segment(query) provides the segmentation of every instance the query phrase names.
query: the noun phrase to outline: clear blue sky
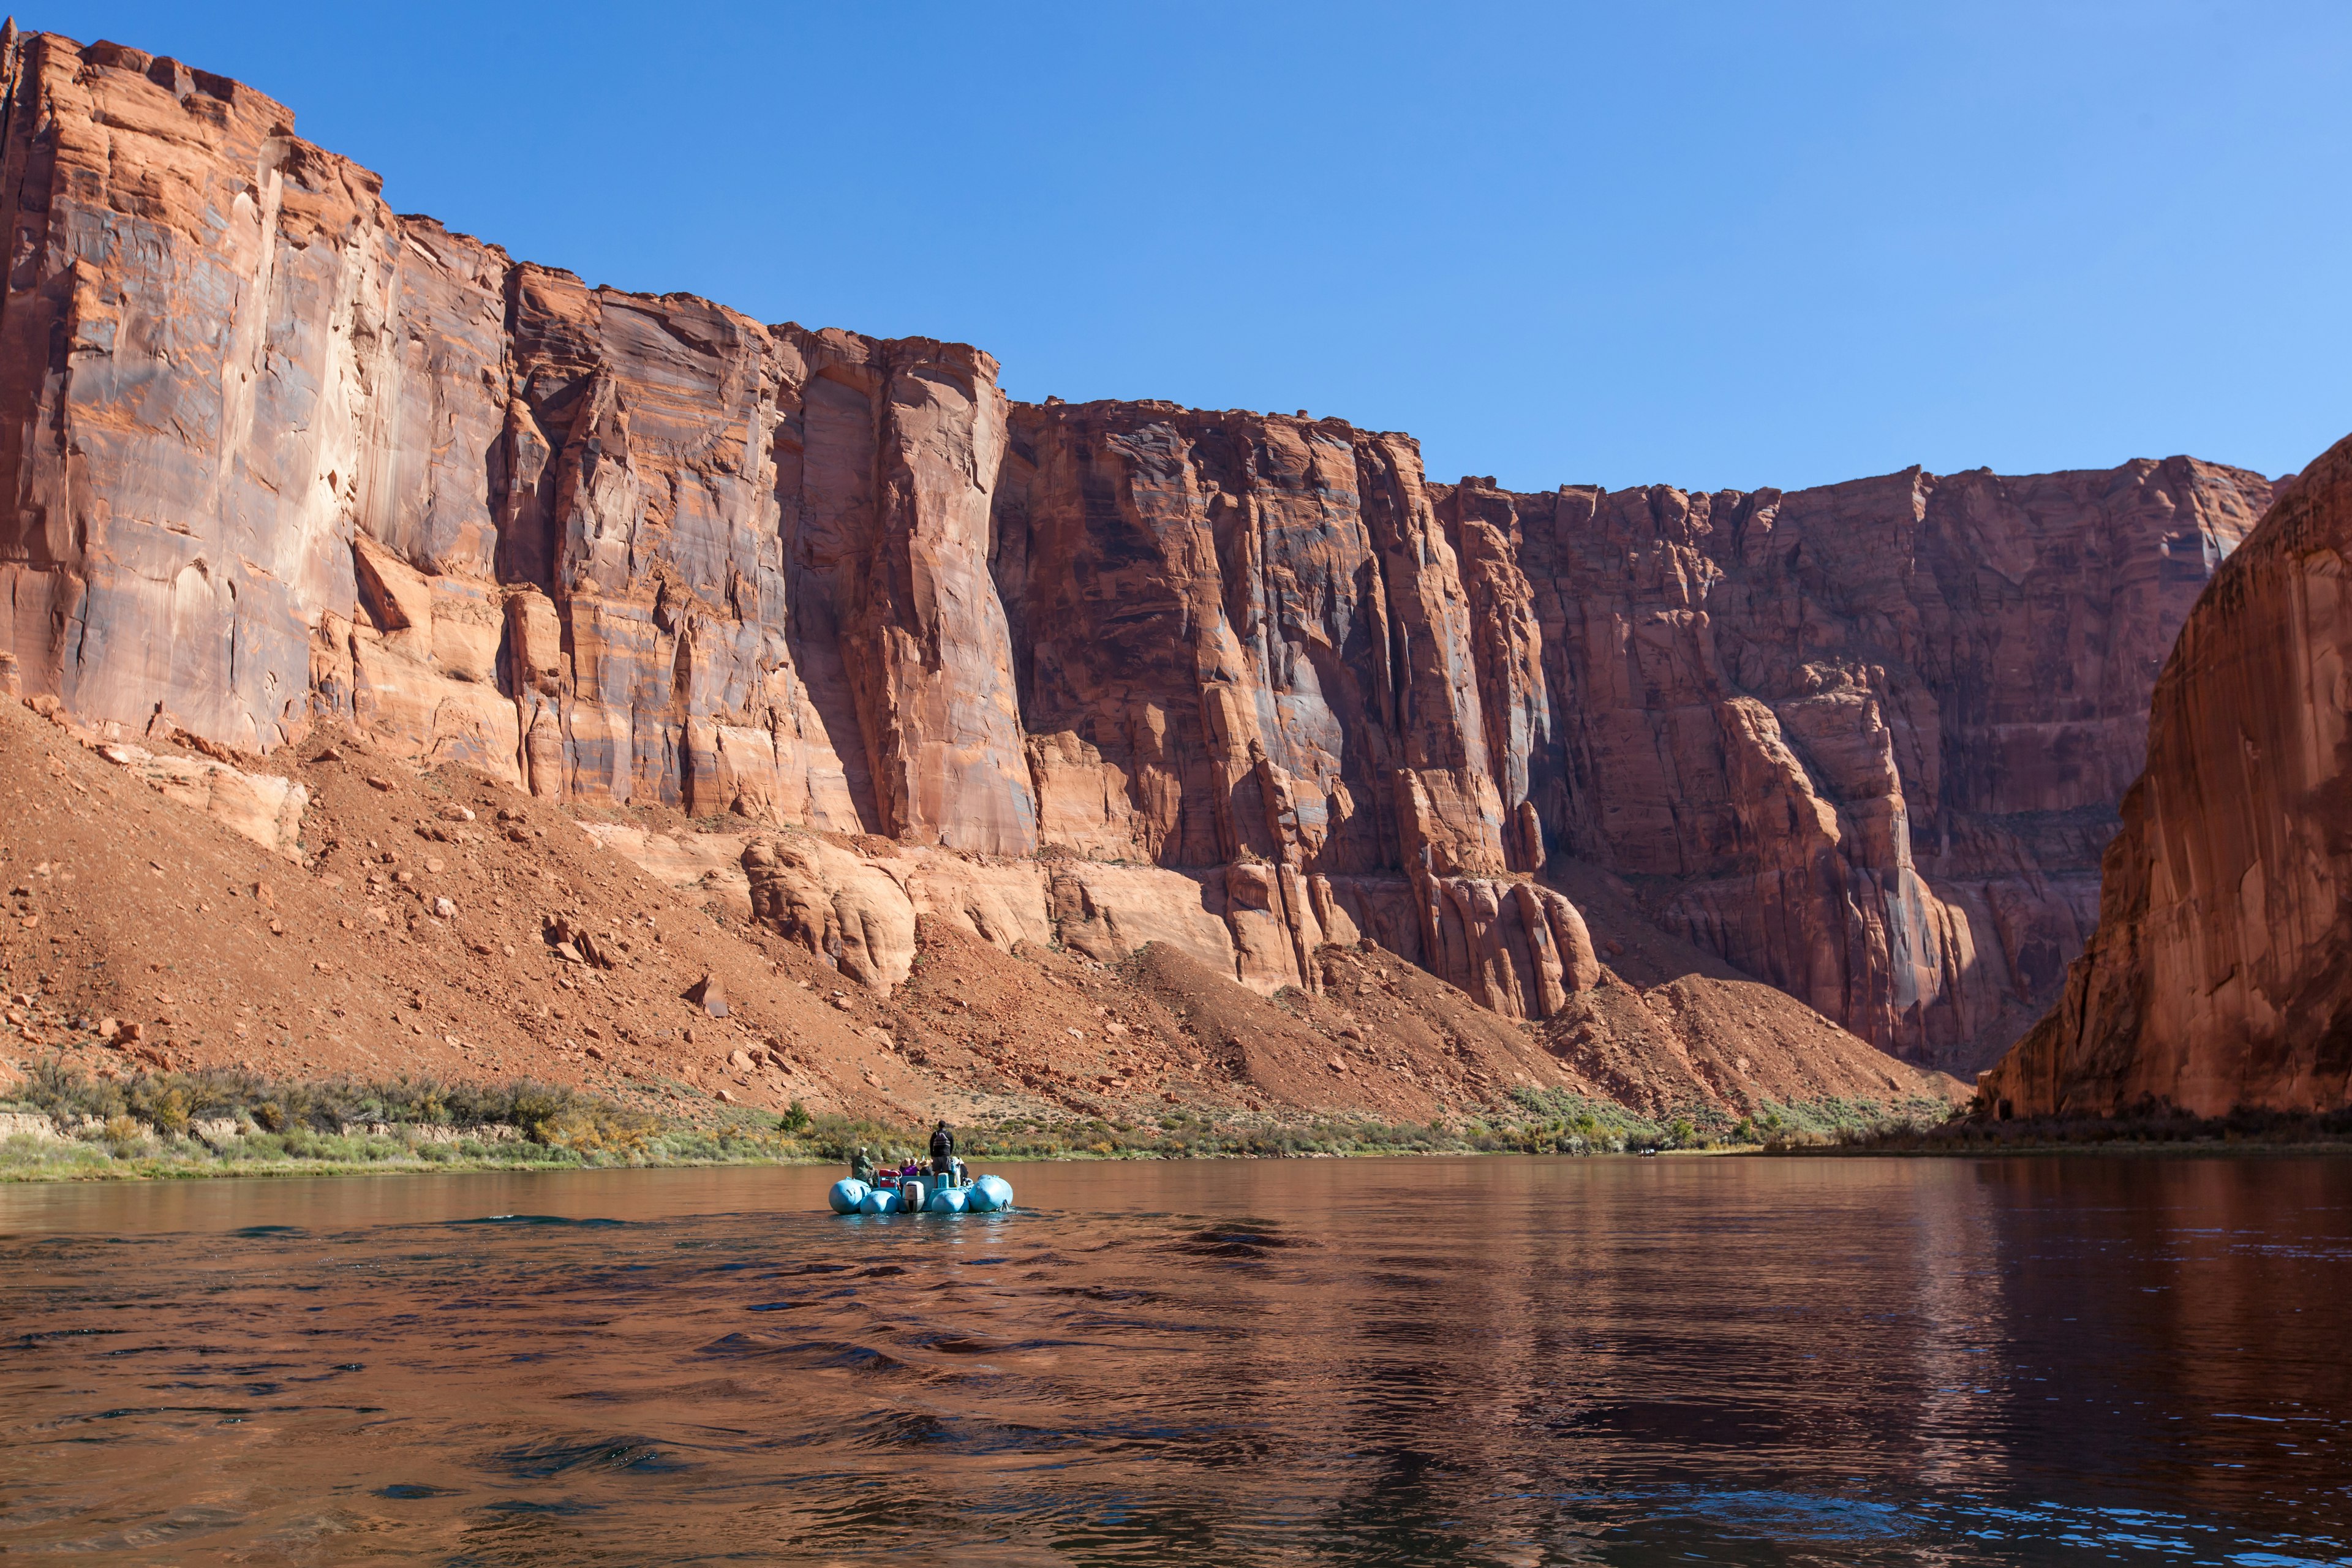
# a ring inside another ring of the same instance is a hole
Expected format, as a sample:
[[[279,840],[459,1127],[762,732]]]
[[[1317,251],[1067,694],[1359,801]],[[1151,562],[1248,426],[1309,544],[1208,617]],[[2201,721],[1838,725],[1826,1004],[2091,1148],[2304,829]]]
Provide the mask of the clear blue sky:
[[[18,24],[123,41],[244,79],[291,105],[307,137],[382,172],[390,201],[602,283],[706,294],[761,319],[971,341],[995,353],[1015,397],[1164,397],[1192,405],[1309,411],[1420,436],[1432,474],[1491,473],[1517,489],[1578,482],[1790,487],[1896,469],[2082,468],[2183,451],[2279,473],[2352,430],[2352,4],[2301,4],[1393,5],[877,4],[348,5],[68,0]]]

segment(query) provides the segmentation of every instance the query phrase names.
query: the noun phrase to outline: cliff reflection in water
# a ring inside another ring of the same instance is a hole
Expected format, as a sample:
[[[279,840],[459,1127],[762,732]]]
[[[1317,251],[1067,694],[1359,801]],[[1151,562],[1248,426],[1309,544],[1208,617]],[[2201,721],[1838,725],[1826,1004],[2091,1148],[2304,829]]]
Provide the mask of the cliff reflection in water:
[[[1014,1173],[1028,1212],[1000,1218],[842,1219],[818,1211],[825,1172],[680,1172],[1,1192],[0,1549],[112,1559],[537,1563],[875,1559],[952,1550],[958,1562],[1753,1562],[2327,1561],[2347,1551],[2346,1335],[2352,1313],[2352,1163],[2317,1159],[1956,1161],[1492,1160],[1030,1167]]]

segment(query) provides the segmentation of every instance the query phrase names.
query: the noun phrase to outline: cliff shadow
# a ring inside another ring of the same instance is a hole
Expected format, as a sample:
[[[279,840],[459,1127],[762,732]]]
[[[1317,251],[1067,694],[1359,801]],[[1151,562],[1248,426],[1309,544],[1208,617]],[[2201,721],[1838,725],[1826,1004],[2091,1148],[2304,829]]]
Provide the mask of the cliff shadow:
[[[1584,916],[1601,961],[1624,981],[1644,990],[1688,976],[1756,984],[1769,983],[1667,931],[1643,908],[1634,891],[1616,875],[1590,862],[1555,854],[1548,861],[1538,879],[1567,896]]]

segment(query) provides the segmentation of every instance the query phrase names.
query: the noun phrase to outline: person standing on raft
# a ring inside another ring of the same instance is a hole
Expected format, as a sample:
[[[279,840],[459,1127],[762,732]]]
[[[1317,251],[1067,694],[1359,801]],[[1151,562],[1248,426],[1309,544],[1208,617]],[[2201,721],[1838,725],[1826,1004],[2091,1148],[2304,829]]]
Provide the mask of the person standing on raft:
[[[870,1186],[875,1183],[876,1166],[866,1148],[861,1144],[856,1150],[850,1163],[851,1177]]]
[[[929,1141],[929,1151],[933,1173],[940,1178],[952,1180],[955,1173],[954,1139],[942,1119],[937,1124]]]

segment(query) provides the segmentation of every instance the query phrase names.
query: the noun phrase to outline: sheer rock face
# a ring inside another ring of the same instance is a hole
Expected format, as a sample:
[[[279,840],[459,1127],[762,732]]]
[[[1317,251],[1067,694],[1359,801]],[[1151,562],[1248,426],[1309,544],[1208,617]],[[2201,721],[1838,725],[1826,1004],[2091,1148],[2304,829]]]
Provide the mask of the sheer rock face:
[[[1512,631],[1532,635],[1522,583],[1506,560],[1480,561],[1467,577],[1487,591],[1503,577],[1500,619],[1465,589],[1465,570],[1406,437],[1359,432],[1338,421],[1181,410],[1167,404],[1018,406],[996,501],[994,570],[1013,622],[1043,835],[1089,855],[1182,868],[1224,866],[1223,890],[1244,979],[1314,987],[1316,946],[1369,934],[1517,1016],[1544,1016],[1591,966],[1561,959],[1549,906],[1567,900],[1514,880],[1539,868],[1543,847],[1506,805],[1506,789],[1523,799],[1527,751],[1507,721],[1490,729],[1488,684],[1507,665]],[[1519,668],[1539,682],[1533,655],[1523,646]]]
[[[1592,934],[1545,869],[1574,856],[1631,879],[1661,922],[1889,1049],[1935,1063],[1979,1063],[2040,1010],[2094,920],[2096,858],[2143,745],[2148,686],[2189,601],[2269,498],[2259,477],[2182,459],[2022,479],[1909,473],[1805,492],[1506,491],[1428,483],[1412,440],[1324,421],[1140,404],[1009,405],[978,350],[758,323],[705,300],[595,289],[383,205],[374,175],[296,139],[283,107],[237,84],[126,48],[35,35],[11,58],[0,202],[13,236],[0,331],[0,641],[24,685],[118,739],[152,730],[266,752],[331,718],[420,761],[465,760],[549,800],[648,804],[1001,858],[1066,851],[1045,884],[1061,933],[1181,930],[1259,991],[1318,985],[1318,944],[1371,938],[1515,1017],[1551,1017],[1601,973]],[[819,946],[841,937],[806,892],[838,868],[774,873],[770,904]]]
[[[2275,507],[2214,578],[2186,623],[2155,689],[2145,773],[2125,798],[2122,830],[2105,853],[2098,928],[2069,972],[2061,1003],[1981,1080],[1986,1098],[2017,1115],[2109,1114],[2157,1104],[2214,1116],[2240,1108],[2296,1111],[2336,1108],[2352,1099],[2352,441],[2347,439],[2284,487]]]
[[[1328,422],[1111,403],[1017,408],[1010,458],[998,489],[994,569],[1013,618],[1025,720],[1047,836],[1088,850],[1190,867],[1251,858],[1327,872],[1417,868],[1436,875],[1492,874],[1514,868],[1497,773],[1509,764],[1488,745],[1477,659],[1487,628],[1475,621],[1453,542],[1438,521],[1413,443]]]
[[[5,211],[16,238],[0,331],[0,452],[14,491],[0,530],[0,644],[85,721],[144,730],[163,715],[190,731],[262,752],[299,735],[320,712],[344,716],[422,758],[466,759],[547,795],[723,811],[740,803],[818,825],[1019,855],[1037,844],[1003,616],[986,567],[986,527],[1006,415],[991,359],[961,346],[764,326],[701,300],[600,290],[383,206],[375,176],[293,138],[285,109],[242,86],[125,48],[35,36],[22,45],[7,124]]]

